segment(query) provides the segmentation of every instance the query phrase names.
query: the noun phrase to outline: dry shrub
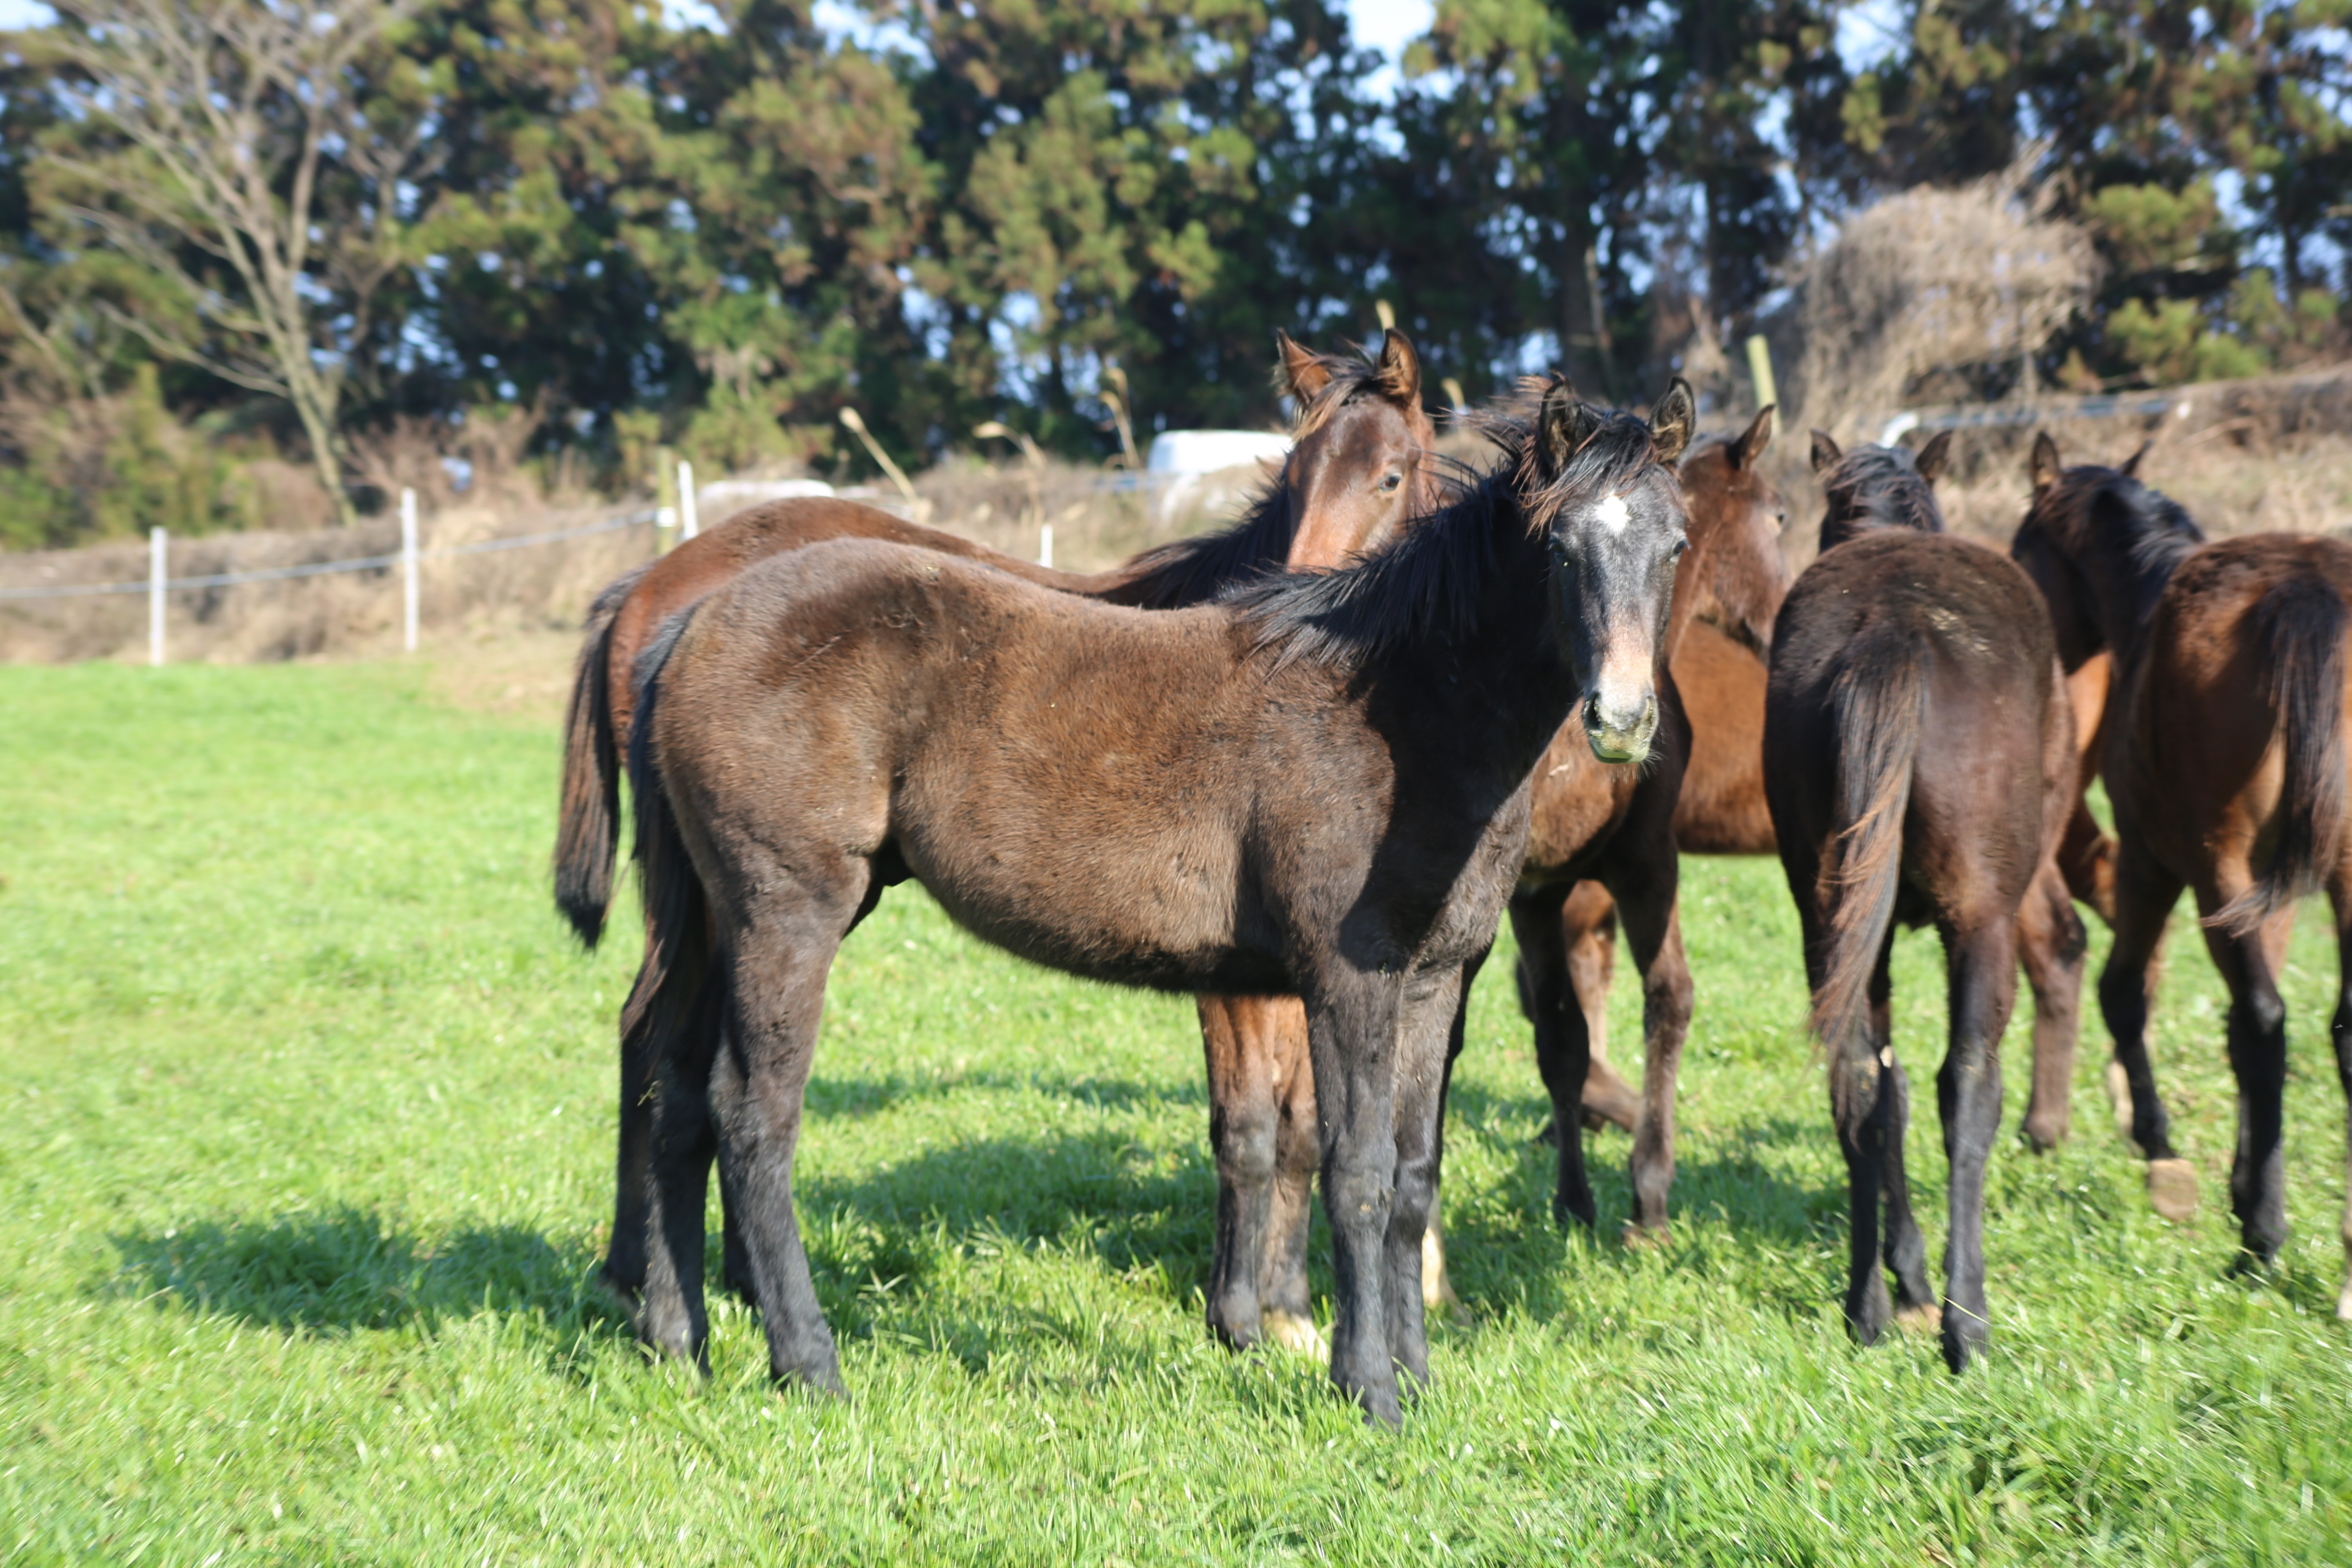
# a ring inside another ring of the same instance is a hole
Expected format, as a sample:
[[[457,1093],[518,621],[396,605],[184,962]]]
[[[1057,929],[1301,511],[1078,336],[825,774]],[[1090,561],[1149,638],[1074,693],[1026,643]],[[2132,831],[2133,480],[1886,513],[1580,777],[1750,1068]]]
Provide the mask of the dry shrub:
[[[1938,372],[2014,362],[2039,349],[2089,298],[2098,272],[2090,237],[2081,226],[2050,216],[2025,195],[2026,175],[2038,150],[2032,149],[2000,174],[1955,188],[1921,187],[1880,202],[1852,217],[1835,237],[1805,265],[1797,279],[1793,321],[1801,349],[1785,405],[1794,412],[1790,426],[1824,428],[1842,440],[1870,438],[1920,382]]]

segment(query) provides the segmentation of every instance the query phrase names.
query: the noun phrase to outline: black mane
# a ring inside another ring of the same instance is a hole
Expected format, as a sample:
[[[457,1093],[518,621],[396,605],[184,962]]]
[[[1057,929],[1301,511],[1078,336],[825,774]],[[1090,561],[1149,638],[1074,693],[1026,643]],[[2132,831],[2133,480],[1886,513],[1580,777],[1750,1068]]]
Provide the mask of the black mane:
[[[2097,551],[2107,542],[2122,547],[2137,574],[2154,574],[2166,580],[2184,558],[2207,542],[2200,529],[2178,502],[2117,469],[2094,464],[2066,468],[2044,502],[2034,509],[2065,548],[2077,554]]]
[[[1554,479],[1544,482],[1536,475],[1532,422],[1509,412],[1480,415],[1479,426],[1513,460],[1461,490],[1453,501],[1407,526],[1396,544],[1372,557],[1336,570],[1283,574],[1240,583],[1223,596],[1255,625],[1258,648],[1276,652],[1281,664],[1299,659],[1351,670],[1402,645],[1457,640],[1473,630],[1496,560],[1500,531],[1515,522],[1527,536],[1538,535],[1570,498],[1627,485],[1657,458],[1650,426],[1628,414],[1612,412]]]
[[[1822,479],[1827,504],[1818,547],[1824,552],[1861,532],[1894,527],[1938,533],[1946,531],[1946,523],[1928,481],[1918,473],[1913,455],[1906,448],[1866,444],[1845,454]]]
[[[1150,609],[1182,608],[1208,602],[1234,584],[1285,566],[1294,538],[1286,488],[1277,479],[1253,498],[1240,520],[1223,530],[1175,541],[1146,552],[1130,562],[1131,580],[1120,590],[1106,596],[1112,602]]]

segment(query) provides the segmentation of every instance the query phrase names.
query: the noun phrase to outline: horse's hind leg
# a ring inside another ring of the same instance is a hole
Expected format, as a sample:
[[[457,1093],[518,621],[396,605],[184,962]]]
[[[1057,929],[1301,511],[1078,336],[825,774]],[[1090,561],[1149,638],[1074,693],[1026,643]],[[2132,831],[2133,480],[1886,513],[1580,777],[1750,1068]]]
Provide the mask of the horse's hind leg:
[[[1259,1266],[1258,1285],[1262,1330],[1266,1337],[1291,1349],[1327,1356],[1328,1347],[1314,1324],[1307,1272],[1307,1258],[1312,1218],[1313,1184],[1320,1156],[1314,1079],[1303,1004],[1283,997],[1279,1037],[1275,1049],[1275,1093],[1277,1110],[1274,1174]]]
[[[2232,1210],[2240,1224],[2244,1252],[2266,1266],[2275,1258],[2286,1237],[2284,1183],[2283,1098],[2287,1057],[2284,1010],[2275,979],[2294,917],[2290,908],[2242,937],[2210,927],[2205,931],[2209,950],[2231,994],[2227,1024],[2228,1056],[2239,1089],[2239,1128],[2231,1181]],[[2200,886],[2200,910],[2208,913],[2226,900],[2225,894]]]
[[[645,1041],[625,1037],[622,1039],[614,1222],[601,1277],[606,1288],[632,1312],[639,1307],[646,1282],[650,1217],[647,1192],[654,1118],[652,1100],[656,1068]]]
[[[2034,996],[2032,1093],[2022,1129],[2035,1152],[2047,1152],[2067,1138],[2071,1118],[2071,1092],[2080,1027],[2080,994],[2087,938],[2064,881],[2053,861],[2045,861],[2021,905],[2016,922],[2016,943]]]
[[[709,1116],[709,1076],[723,1024],[723,985],[715,973],[705,980],[693,1002],[684,1028],[659,1055],[647,1107],[647,1160],[644,1193],[647,1255],[637,1328],[642,1341],[656,1351],[692,1363],[707,1373],[708,1317],[704,1293],[705,1217],[709,1178],[717,1145]]]
[[[1891,1028],[1891,960],[1894,934],[1891,929],[1874,966],[1868,991],[1871,1047],[1882,1068],[1888,1134],[1884,1146],[1882,1261],[1894,1279],[1893,1311],[1906,1321],[1933,1321],[1936,1299],[1925,1272],[1926,1245],[1911,1201],[1904,1145],[1911,1115],[1907,1072],[1895,1051]]]
[[[757,1299],[751,1274],[748,1252],[742,1236],[738,1207],[723,1169],[719,1172],[722,1228],[722,1287],[747,1306],[757,1307]]]
[[[2001,1084],[1999,1046],[2013,1006],[2017,968],[2013,917],[1986,920],[1975,929],[1946,931],[1950,1038],[1937,1084],[1948,1166],[1948,1236],[1941,1330],[1945,1360],[1956,1373],[1986,1344],[1989,1330],[1982,1243],[1983,1202],[1988,1161],[2000,1117]]]
[[[729,1024],[711,1076],[709,1101],[719,1132],[719,1152],[737,1205],[768,1344],[772,1376],[829,1392],[842,1392],[836,1349],[818,1302],[797,1222],[792,1178],[807,1079],[819,1031],[827,972],[863,888],[862,866],[843,867],[832,885],[811,886],[802,868],[770,864],[742,875],[741,882],[759,888],[732,935]]]
[[[1570,991],[1561,924],[1562,901],[1555,890],[1539,889],[1513,896],[1507,907],[1520,952],[1523,989],[1532,1016],[1538,1068],[1551,1100],[1558,1150],[1558,1173],[1553,1211],[1556,1223],[1565,1226],[1573,1221],[1591,1228],[1598,1217],[1585,1167],[1579,1112],[1588,1066],[1588,1045],[1583,1016]]]
[[[1255,1345],[1262,1332],[1259,1262],[1266,1237],[1278,1122],[1273,1086],[1273,1061],[1260,1017],[1272,998],[1203,995],[1195,999],[1202,1034],[1210,1101],[1210,1136],[1219,1187],[1206,1316],[1213,1332],[1230,1348],[1244,1349]]]
[[[1883,1058],[1874,1032],[1856,1031],[1844,1040],[1832,1044],[1828,1069],[1832,1120],[1848,1170],[1850,1205],[1850,1252],[1844,1313],[1852,1337],[1864,1346],[1876,1342],[1893,1314],[1881,1266],[1881,1207],[1890,1163],[1890,1143],[1899,1144],[1901,1127],[1897,1107],[1897,1083],[1889,1060]]]
[[[2184,1223],[2195,1210],[2195,1178],[2189,1164],[2177,1156],[2168,1140],[2168,1119],[2155,1085],[2145,1034],[2165,926],[2184,883],[2155,862],[2128,831],[2118,834],[2114,942],[2097,986],[2099,1002],[2131,1104],[2131,1136],[2148,1163],[2147,1184],[2153,1207],[2167,1219]]]
[[[1588,1073],[1581,1097],[1583,1124],[1592,1129],[1610,1123],[1631,1132],[1638,1125],[1642,1102],[1607,1057],[1607,1004],[1613,979],[1618,921],[1617,901],[1601,882],[1587,879],[1578,882],[1570,890],[1561,909],[1567,974],[1575,1001],[1584,1017],[1588,1041]]]

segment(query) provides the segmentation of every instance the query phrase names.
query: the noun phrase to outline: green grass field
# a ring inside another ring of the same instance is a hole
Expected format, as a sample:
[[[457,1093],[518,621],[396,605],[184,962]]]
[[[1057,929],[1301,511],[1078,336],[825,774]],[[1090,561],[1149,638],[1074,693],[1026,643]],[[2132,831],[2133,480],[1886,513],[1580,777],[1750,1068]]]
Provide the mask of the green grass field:
[[[1398,1436],[1368,1431],[1303,1360],[1221,1352],[1200,1323],[1213,1192],[1191,1004],[1076,984],[981,949],[911,888],[894,893],[837,964],[800,1169],[802,1215],[853,1397],[832,1403],[772,1393],[754,1318],[719,1310],[709,1384],[647,1361],[590,1285],[608,1224],[614,1012],[633,964],[626,939],[583,958],[560,928],[544,891],[557,756],[553,727],[436,707],[419,671],[386,667],[0,670],[0,1030],[9,1068],[0,1152],[0,1558],[34,1563],[1440,1562],[2243,1562],[2352,1558],[2352,1359],[2335,1319],[2345,1114],[2326,1040],[2335,963],[2308,919],[2290,966],[2292,1243],[2274,1275],[2237,1279],[2223,1187],[2234,1111],[2219,1037],[2222,995],[2192,935],[2179,944],[2158,1016],[2158,1064],[2205,1205],[2184,1229],[2153,1217],[2096,1086],[2105,1037],[2088,1028],[2070,1146],[2037,1160],[2014,1140],[2026,1076],[2022,1026],[2009,1040],[2010,1112],[1993,1163],[1988,1228],[1995,1343],[1981,1368],[1953,1380],[1926,1337],[1854,1351],[1836,1313],[1844,1199],[1780,871],[1769,862],[1686,861],[1685,921],[1698,986],[1671,1245],[1624,1250],[1623,1138],[1598,1137],[1602,1237],[1563,1237],[1549,1225],[1543,1105],[1502,949],[1479,985],[1453,1108],[1444,1214],[1471,1322],[1433,1330],[1433,1385]],[[1930,936],[1901,947],[1897,1032],[1921,1092],[1909,1152],[1938,1251],[1943,1163],[1929,1082],[1941,1048],[1940,963]],[[1612,1035],[1633,1067],[1638,1002],[1622,984]]]

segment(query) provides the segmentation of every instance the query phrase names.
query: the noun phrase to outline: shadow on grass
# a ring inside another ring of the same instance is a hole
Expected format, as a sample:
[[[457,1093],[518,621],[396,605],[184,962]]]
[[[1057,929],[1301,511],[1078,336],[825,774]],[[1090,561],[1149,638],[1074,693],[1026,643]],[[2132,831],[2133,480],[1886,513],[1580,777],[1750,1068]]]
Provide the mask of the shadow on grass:
[[[619,1318],[585,1282],[594,1260],[577,1249],[561,1249],[536,1232],[510,1226],[459,1230],[430,1246],[362,1208],[348,1208],[264,1220],[202,1220],[159,1234],[137,1231],[110,1237],[123,1260],[117,1271],[94,1283],[92,1293],[124,1300],[173,1299],[202,1313],[225,1315],[281,1331],[299,1329],[330,1334],[415,1327],[427,1331],[484,1313],[538,1316],[553,1325],[576,1330],[619,1324]]]
[[[819,1073],[812,1077],[806,1089],[806,1107],[812,1119],[859,1120],[880,1114],[902,1104],[940,1099],[969,1090],[1005,1094],[1034,1094],[1054,1100],[1073,1101],[1098,1110],[1121,1110],[1140,1108],[1183,1107],[1199,1111],[1205,1128],[1206,1092],[1204,1084],[1150,1084],[1128,1079],[1068,1077],[1052,1073],[1025,1073],[978,1070],[932,1076],[893,1073],[850,1075]]]

